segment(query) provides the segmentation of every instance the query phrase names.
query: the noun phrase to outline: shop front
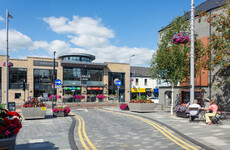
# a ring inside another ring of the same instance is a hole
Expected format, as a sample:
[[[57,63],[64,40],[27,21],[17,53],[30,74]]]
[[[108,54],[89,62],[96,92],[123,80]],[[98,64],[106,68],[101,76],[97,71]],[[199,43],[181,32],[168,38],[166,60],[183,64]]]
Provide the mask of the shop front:
[[[99,98],[98,100],[97,96],[102,95],[103,95],[103,87],[87,87],[87,102],[96,102],[97,99],[99,102]],[[103,100],[104,99],[100,99],[101,103]]]

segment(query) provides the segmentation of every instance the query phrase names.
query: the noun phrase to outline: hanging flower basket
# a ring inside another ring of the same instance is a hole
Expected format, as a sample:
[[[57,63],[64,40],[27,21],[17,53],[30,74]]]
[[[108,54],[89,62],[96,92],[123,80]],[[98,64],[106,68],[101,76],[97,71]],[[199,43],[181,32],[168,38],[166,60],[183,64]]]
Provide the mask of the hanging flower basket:
[[[189,43],[190,40],[189,35],[187,35],[183,32],[179,33],[174,33],[173,37],[171,39],[172,43],[175,44],[179,45],[180,44],[185,44]]]
[[[9,62],[8,63],[8,67],[12,67],[13,65],[13,63]],[[3,66],[6,66],[6,62],[5,63],[4,61]]]

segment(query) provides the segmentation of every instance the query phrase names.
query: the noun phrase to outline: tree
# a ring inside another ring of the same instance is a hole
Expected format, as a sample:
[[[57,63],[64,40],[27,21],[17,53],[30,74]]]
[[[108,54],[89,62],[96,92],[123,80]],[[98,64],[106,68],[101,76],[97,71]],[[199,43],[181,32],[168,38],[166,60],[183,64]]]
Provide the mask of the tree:
[[[163,31],[160,41],[158,46],[159,48],[156,53],[153,54],[151,66],[150,66],[153,73],[153,78],[162,79],[168,82],[172,85],[172,93],[171,110],[171,114],[173,114],[174,101],[173,96],[174,90],[174,86],[178,84],[180,82],[186,82],[189,77],[190,67],[190,43],[180,44],[172,44],[171,38],[172,38],[174,33],[179,33],[182,31],[189,31],[190,28],[189,21],[184,19],[184,16],[180,17],[177,17],[171,22],[169,27]],[[198,68],[200,63],[199,62],[202,50],[202,44],[199,40],[195,40],[195,62],[196,62],[195,68]],[[197,72],[197,69],[196,70],[195,72]]]
[[[209,38],[208,44],[204,52],[208,57],[206,58],[210,61],[204,61],[202,65],[207,69],[209,70],[211,69],[213,74],[214,74],[212,78],[212,82],[214,86],[214,88],[222,86],[226,86],[228,89],[230,86],[230,0],[226,0],[224,5],[222,7],[223,12],[219,14],[212,14],[201,11],[198,16],[200,18],[199,20],[200,22],[203,16],[204,20],[204,21],[209,22],[212,27],[215,31],[213,32]],[[219,5],[219,2],[215,4]]]

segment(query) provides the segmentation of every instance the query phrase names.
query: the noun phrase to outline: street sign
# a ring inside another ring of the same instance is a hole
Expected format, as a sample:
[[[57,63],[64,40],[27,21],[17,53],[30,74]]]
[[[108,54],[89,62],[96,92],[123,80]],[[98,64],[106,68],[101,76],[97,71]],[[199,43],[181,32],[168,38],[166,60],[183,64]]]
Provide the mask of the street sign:
[[[61,85],[62,83],[60,79],[56,79],[55,82],[56,85]]]
[[[114,80],[114,84],[116,84],[116,81],[120,80],[117,78],[115,79]]]
[[[60,85],[55,85],[55,88],[59,89],[63,87]]]
[[[117,80],[115,84],[118,86],[121,86],[121,81],[119,80]]]
[[[74,92],[75,91],[75,87],[73,85],[71,91]]]

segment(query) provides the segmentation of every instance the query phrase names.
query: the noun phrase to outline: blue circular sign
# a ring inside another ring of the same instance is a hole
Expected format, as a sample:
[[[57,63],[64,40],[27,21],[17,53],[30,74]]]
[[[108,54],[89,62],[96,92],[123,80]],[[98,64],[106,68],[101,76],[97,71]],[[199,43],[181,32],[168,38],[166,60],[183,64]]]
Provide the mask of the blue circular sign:
[[[121,86],[121,81],[119,80],[117,80],[115,84],[118,86]]]
[[[56,85],[61,85],[62,83],[60,79],[56,79],[55,82]]]

